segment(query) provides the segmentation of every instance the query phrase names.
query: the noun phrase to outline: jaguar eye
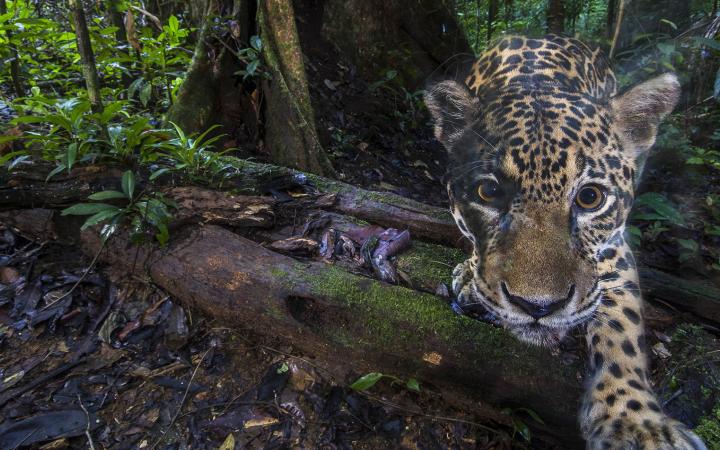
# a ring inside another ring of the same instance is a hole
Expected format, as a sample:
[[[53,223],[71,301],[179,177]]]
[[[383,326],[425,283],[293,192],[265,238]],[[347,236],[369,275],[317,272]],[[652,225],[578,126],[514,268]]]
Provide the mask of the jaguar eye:
[[[496,181],[492,180],[485,180],[481,182],[478,188],[478,194],[481,199],[485,202],[490,202],[495,199],[499,195],[500,191],[499,185]]]
[[[578,206],[584,210],[589,211],[598,209],[605,201],[605,194],[602,188],[596,185],[586,185],[581,188],[576,195],[575,201]]]

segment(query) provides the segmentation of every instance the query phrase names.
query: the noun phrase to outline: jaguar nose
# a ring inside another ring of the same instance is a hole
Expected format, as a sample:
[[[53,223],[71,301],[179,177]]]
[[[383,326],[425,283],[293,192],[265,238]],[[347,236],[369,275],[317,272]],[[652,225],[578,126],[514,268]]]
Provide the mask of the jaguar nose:
[[[542,301],[529,300],[519,296],[511,294],[505,282],[501,282],[501,287],[504,294],[508,301],[532,317],[536,320],[549,315],[561,309],[570,302],[575,292],[575,286],[574,284],[570,286],[568,294],[566,298],[558,300]]]

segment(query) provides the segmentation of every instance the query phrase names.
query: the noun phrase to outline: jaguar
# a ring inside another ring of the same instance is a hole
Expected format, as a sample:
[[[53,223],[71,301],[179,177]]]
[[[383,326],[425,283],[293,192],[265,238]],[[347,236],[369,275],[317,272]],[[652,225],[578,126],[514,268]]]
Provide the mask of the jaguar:
[[[427,88],[424,99],[433,119],[435,136],[448,151],[447,189],[453,216],[460,230],[473,246],[472,255],[453,271],[453,287],[459,308],[467,312],[480,305],[520,339],[536,345],[555,346],[576,326],[584,329],[589,353],[585,392],[579,414],[580,429],[589,449],[706,449],[702,441],[683,424],[665,415],[649,381],[641,295],[635,260],[623,233],[644,161],[654,143],[660,122],[674,109],[681,91],[677,77],[671,73],[661,74],[620,93],[615,74],[601,51],[569,37],[550,35],[543,38],[505,37],[479,57],[463,80],[443,80]]]

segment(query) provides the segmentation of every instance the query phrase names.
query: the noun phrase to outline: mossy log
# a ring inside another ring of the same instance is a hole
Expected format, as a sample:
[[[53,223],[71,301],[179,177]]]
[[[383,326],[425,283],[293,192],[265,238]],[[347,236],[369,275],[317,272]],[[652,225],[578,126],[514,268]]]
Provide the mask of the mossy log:
[[[442,245],[434,247],[434,253],[445,247],[458,248],[464,245],[463,239],[448,210],[423,204],[392,193],[369,191],[345,183],[283,167],[247,161],[229,157],[225,160],[235,167],[235,172],[226,182],[224,188],[248,196],[261,196],[270,192],[303,187],[316,193],[334,195],[333,201],[314,202],[306,199],[298,208],[303,210],[322,209],[386,227],[410,230],[414,239]],[[0,208],[8,209],[29,208],[62,208],[85,200],[90,193],[106,189],[117,189],[122,170],[98,166],[78,167],[70,173],[58,174],[46,183],[47,174],[53,167],[48,164],[34,164],[9,173],[0,173]],[[720,287],[708,281],[684,279],[640,264],[641,285],[649,299],[657,298],[713,322],[720,321]],[[287,209],[300,200],[272,206]],[[428,288],[434,282],[425,277],[420,284]],[[228,205],[238,201],[230,199]],[[289,236],[277,235],[277,239]],[[435,264],[436,272],[441,268]]]
[[[166,249],[130,246],[122,236],[112,239],[101,252],[99,258],[116,270],[150,276],[153,282],[178,300],[221,325],[250,331],[259,336],[284,339],[305,357],[314,358],[324,368],[348,381],[348,374],[359,375],[369,371],[378,371],[399,376],[412,376],[437,387],[458,399],[471,400],[481,415],[503,421],[496,408],[520,406],[532,409],[542,417],[548,430],[565,443],[577,443],[576,412],[581,385],[576,376],[582,369],[575,365],[566,365],[548,351],[524,345],[502,329],[455,314],[445,301],[433,295],[351,274],[335,266],[316,261],[301,261],[272,252],[261,245],[218,226],[206,225],[174,237]],[[96,232],[89,231],[82,234],[83,247],[88,255],[97,254],[102,244]]]

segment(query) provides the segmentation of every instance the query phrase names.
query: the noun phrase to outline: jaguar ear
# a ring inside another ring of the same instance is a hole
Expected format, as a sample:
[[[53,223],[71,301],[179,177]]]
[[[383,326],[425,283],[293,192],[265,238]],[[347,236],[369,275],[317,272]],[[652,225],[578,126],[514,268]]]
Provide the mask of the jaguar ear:
[[[625,147],[629,147],[637,156],[646,151],[654,144],[659,123],[673,110],[678,100],[681,90],[677,77],[673,74],[666,73],[637,85],[625,93],[611,99],[611,106],[613,118]]]
[[[435,125],[434,129],[436,138],[449,150],[467,127],[471,124],[478,111],[478,99],[469,91],[465,85],[452,80],[446,80],[434,85],[425,91],[424,100],[433,118]]]

